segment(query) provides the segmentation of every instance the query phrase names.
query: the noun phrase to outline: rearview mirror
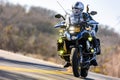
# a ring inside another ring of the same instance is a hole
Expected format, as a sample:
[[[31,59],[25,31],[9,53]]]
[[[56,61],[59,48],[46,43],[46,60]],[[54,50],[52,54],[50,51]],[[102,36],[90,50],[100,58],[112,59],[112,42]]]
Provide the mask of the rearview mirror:
[[[61,18],[63,16],[61,14],[57,14],[56,13],[55,18]]]
[[[65,21],[65,19],[61,14],[57,14],[56,13],[55,18],[61,18],[62,17]]]
[[[98,13],[95,11],[91,11],[90,14],[92,15],[96,15]]]

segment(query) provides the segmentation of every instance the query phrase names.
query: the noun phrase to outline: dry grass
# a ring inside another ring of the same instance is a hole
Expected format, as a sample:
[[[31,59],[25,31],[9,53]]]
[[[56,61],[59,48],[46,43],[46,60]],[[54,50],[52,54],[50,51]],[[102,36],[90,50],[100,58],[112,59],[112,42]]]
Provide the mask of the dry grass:
[[[120,69],[120,61],[119,63],[120,57],[120,47],[117,47],[116,50],[117,51],[110,55],[112,56],[109,56],[109,61],[105,63],[104,62],[105,67],[105,71],[107,74],[108,75],[116,77],[120,77],[120,71],[119,73]]]
[[[99,57],[103,60],[99,60],[98,63],[99,66],[95,67],[91,67],[91,71],[98,73],[100,73],[106,75],[112,76],[115,77],[119,77],[120,79],[120,71],[119,73],[120,69],[120,61],[119,63],[120,57],[120,47],[119,46],[115,48],[114,52],[104,55],[106,54],[103,55],[102,53],[102,56]]]

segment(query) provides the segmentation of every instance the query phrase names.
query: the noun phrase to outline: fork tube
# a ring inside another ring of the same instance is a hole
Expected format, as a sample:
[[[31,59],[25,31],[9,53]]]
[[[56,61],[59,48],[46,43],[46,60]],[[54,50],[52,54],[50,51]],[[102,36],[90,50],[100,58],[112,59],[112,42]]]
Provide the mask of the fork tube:
[[[82,48],[81,50],[82,46],[83,45],[79,45],[79,49],[80,57],[80,62],[82,65],[83,59]]]

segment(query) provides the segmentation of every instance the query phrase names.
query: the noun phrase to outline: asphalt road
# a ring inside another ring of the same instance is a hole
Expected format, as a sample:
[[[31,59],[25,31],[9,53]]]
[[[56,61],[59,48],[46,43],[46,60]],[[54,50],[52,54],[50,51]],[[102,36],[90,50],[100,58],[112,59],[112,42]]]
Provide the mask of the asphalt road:
[[[80,77],[78,78],[74,77],[73,74],[66,69],[62,68],[62,65],[55,64],[50,62],[48,62],[41,60],[35,59],[28,57],[18,54],[14,53],[1,50],[0,51],[0,80],[120,80],[120,78],[114,78],[109,76],[105,76],[100,74],[96,74],[91,72],[89,72],[88,77],[85,79],[80,78]]]

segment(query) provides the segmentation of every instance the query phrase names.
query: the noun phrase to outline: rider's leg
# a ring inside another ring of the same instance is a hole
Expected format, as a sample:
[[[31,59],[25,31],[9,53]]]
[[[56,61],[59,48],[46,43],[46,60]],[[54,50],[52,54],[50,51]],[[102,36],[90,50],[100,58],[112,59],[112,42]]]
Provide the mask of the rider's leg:
[[[57,42],[57,46],[58,54],[59,54],[61,58],[65,60],[64,68],[68,67],[72,64],[70,64],[70,60],[69,57],[70,59],[69,54],[67,57],[66,55],[68,52],[68,48],[70,44],[68,44],[68,43],[65,39],[63,42],[59,42],[59,39]],[[62,52],[63,51],[65,52]]]
[[[97,40],[94,36],[93,39],[94,50],[97,55],[97,48],[96,50],[97,46]],[[90,65],[97,66],[98,64],[96,60],[96,58],[94,59],[90,62]]]
[[[96,50],[95,50],[97,55],[99,55],[101,53],[100,44],[100,40],[95,37],[93,37],[94,41],[94,46]]]
[[[98,66],[98,64],[96,60],[96,59],[92,60],[90,63],[90,65],[97,66]]]
[[[100,40],[96,38],[96,34],[98,31],[98,25],[92,25],[94,26],[91,32],[92,35],[94,39],[94,44],[96,49],[96,53],[98,56],[101,52],[100,44]]]
[[[70,61],[70,55],[66,56],[64,56],[65,64],[64,63],[64,68],[71,66]],[[67,50],[67,54],[70,54],[71,51],[70,46],[72,43],[72,41],[65,40],[66,50]]]
[[[69,57],[71,56],[64,56],[65,64],[64,63],[64,68],[71,66]]]

